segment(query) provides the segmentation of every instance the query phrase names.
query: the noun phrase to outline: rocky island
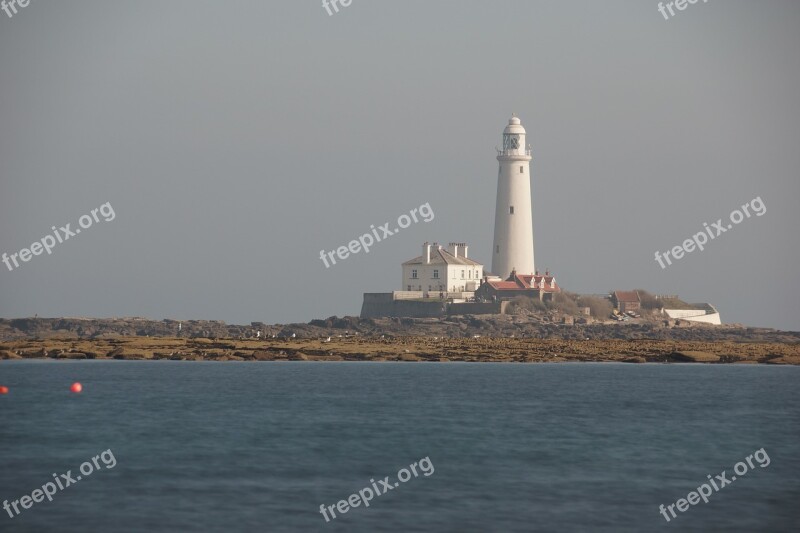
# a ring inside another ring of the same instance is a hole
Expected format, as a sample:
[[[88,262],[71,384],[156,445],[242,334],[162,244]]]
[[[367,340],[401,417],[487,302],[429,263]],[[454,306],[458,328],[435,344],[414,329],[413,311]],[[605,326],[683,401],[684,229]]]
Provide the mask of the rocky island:
[[[704,326],[681,321],[648,321],[620,324],[557,324],[540,316],[508,315],[469,315],[449,318],[402,318],[364,319],[356,317],[333,317],[304,324],[271,325],[255,322],[248,325],[229,325],[219,321],[157,321],[140,318],[99,319],[69,318],[0,319],[0,359],[44,358],[59,359],[175,360],[202,361],[386,361],[553,362],[606,361],[635,363],[656,362],[800,364],[800,333],[739,326]]]

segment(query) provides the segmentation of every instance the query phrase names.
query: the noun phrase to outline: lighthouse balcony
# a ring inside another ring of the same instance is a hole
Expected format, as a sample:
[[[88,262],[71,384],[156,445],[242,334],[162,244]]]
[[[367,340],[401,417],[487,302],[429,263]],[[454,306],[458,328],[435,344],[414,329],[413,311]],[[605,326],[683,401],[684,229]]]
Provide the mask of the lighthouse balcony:
[[[511,156],[509,157],[518,156],[532,156],[530,148],[524,150],[516,149],[500,149],[496,148],[497,154],[499,156]]]

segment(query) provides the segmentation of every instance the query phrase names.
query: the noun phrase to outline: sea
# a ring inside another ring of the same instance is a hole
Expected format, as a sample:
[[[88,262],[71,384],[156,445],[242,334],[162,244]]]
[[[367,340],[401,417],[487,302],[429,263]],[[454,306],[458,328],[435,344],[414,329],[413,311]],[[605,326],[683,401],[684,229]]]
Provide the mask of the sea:
[[[0,399],[0,502],[20,501],[16,511],[0,510],[1,532],[568,532],[723,532],[800,532],[800,367],[759,365],[568,363],[534,364],[478,363],[82,361],[0,361],[0,385],[10,388]],[[708,499],[675,505],[724,472]],[[74,381],[83,385],[81,394],[69,391]]]

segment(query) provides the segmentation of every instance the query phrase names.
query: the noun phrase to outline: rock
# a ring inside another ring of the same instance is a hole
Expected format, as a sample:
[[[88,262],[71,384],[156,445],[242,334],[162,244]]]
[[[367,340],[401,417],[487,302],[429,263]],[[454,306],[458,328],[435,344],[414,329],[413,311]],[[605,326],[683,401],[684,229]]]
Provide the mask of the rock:
[[[344,359],[341,355],[308,355],[308,360],[313,361],[343,361]]]
[[[48,352],[45,348],[41,348],[41,349],[29,352],[24,352],[22,353],[23,357],[28,358],[40,358],[47,357]]]
[[[779,357],[772,356],[768,359],[762,361],[767,364],[782,365],[796,365],[800,364],[800,356],[788,355],[784,356],[777,356]]]
[[[800,364],[800,356],[787,355],[787,356],[778,357],[778,358],[769,359],[765,361],[768,364],[783,364],[781,365],[789,364],[796,365]]]
[[[332,327],[338,329],[357,330],[359,323],[359,318],[352,316],[347,316],[340,318],[335,317],[331,317]]]
[[[635,357],[630,357],[623,360],[622,362],[629,363],[645,363],[647,362],[645,358],[640,356],[633,356]]]
[[[289,355],[289,360],[294,361],[308,361],[309,359],[307,355],[301,352],[294,352],[296,353]]]
[[[678,351],[671,354],[672,358],[679,361],[703,363],[708,363],[719,362],[720,358],[718,355],[700,351]]]
[[[253,358],[259,361],[271,361],[275,359],[275,355],[271,352],[264,350],[255,350],[252,355]]]
[[[420,361],[419,357],[413,354],[408,353],[404,353],[399,356],[398,360],[403,361]]]
[[[79,352],[63,352],[56,357],[59,359],[86,359],[88,358],[87,354]]]
[[[13,359],[22,359],[22,356],[20,356],[14,353],[9,350],[4,350],[0,351],[0,359],[8,360]]]
[[[123,355],[124,351],[123,347],[119,347],[107,353],[107,357],[113,358],[116,359],[120,359],[123,357],[117,357]]]

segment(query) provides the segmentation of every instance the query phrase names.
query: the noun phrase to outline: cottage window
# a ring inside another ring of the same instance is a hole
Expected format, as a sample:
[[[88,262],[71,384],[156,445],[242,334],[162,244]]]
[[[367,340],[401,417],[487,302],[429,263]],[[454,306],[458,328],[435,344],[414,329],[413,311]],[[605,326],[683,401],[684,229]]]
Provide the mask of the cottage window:
[[[411,274],[412,279],[417,279],[418,275],[418,274],[416,269],[412,269],[412,276]]]

